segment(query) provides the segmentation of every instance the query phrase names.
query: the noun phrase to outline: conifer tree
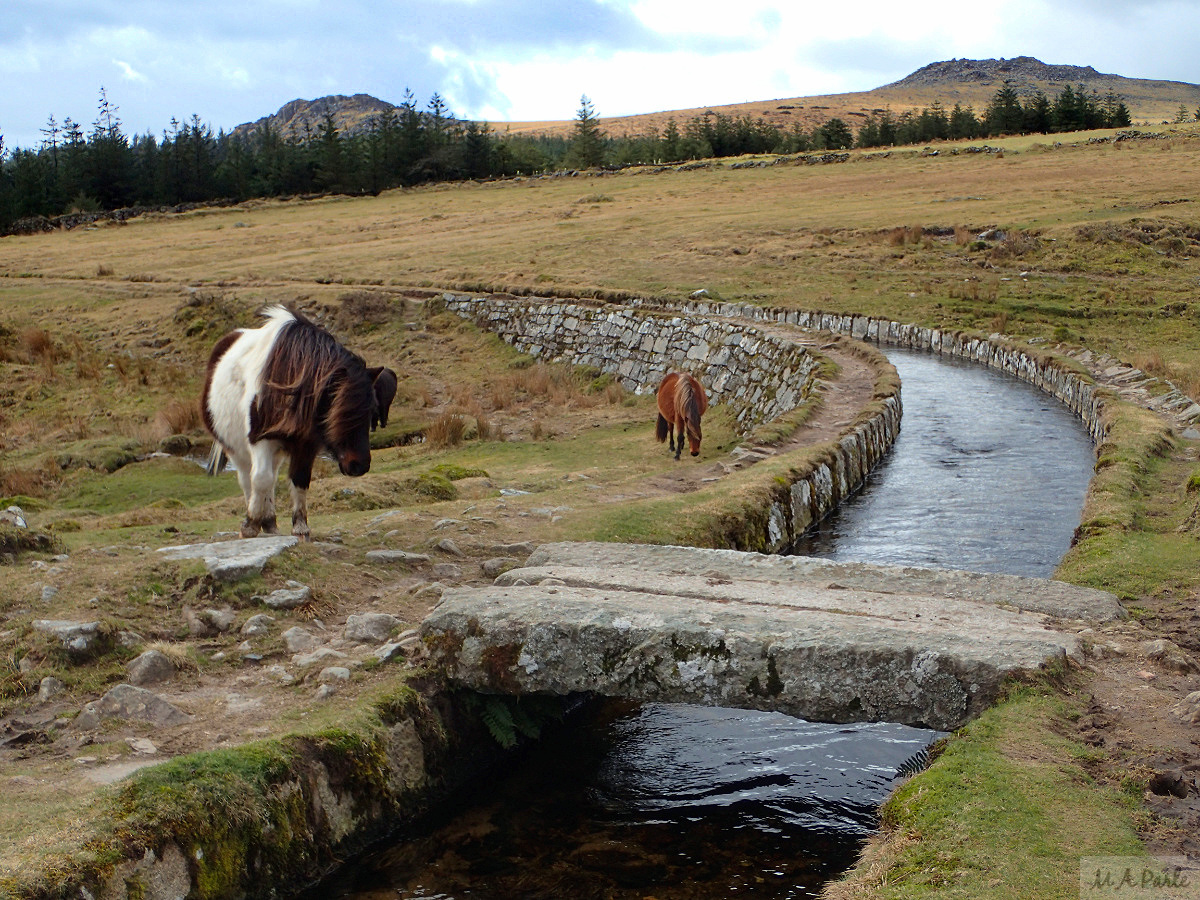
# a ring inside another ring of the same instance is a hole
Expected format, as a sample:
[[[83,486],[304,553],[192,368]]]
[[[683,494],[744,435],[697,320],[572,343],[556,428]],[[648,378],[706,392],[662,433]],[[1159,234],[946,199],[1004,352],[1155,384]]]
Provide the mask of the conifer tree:
[[[586,95],[582,95],[580,108],[577,113],[570,147],[567,158],[570,164],[580,167],[593,167],[603,163],[605,152],[604,141],[599,128],[599,120],[595,113],[592,103]]]

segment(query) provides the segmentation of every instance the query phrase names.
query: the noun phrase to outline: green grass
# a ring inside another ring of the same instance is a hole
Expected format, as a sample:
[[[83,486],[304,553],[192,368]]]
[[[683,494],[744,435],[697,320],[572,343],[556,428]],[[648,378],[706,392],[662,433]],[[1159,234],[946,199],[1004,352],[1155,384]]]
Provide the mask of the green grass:
[[[882,807],[883,836],[876,839],[889,862],[870,885],[870,896],[883,898],[970,897],[1023,899],[1077,898],[1080,858],[1084,856],[1145,856],[1135,827],[1137,799],[1096,781],[1088,771],[1089,749],[1061,734],[1081,709],[1078,699],[1051,688],[1024,688],[955,734],[929,769],[902,785]]]

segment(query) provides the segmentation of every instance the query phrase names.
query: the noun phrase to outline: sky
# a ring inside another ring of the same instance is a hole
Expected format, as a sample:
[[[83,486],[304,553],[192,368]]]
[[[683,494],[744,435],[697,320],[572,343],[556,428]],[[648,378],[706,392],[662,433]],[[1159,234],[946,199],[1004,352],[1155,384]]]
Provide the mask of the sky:
[[[294,99],[363,92],[397,104],[410,89],[422,109],[437,92],[457,117],[491,122],[572,119],[586,94],[600,117],[863,90],[893,82],[929,63],[952,58],[1036,57],[1046,63],[1080,65],[1119,75],[1200,83],[1200,0],[979,0],[921,5],[900,0],[721,0],[203,0],[0,0],[0,131],[7,149],[38,147],[51,114],[59,124],[69,117],[90,132],[102,87],[128,134],[162,134],[173,117],[181,121],[196,115],[216,131],[256,120]]]

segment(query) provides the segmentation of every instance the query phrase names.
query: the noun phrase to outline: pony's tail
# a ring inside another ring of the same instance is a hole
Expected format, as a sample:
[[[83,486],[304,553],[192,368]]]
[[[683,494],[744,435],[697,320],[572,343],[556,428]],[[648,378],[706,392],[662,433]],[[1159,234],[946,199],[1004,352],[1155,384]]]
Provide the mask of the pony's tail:
[[[656,437],[658,442],[665,442],[670,432],[671,425],[660,412],[657,416],[656,427]]]
[[[215,440],[206,466],[206,474],[211,477],[217,475],[224,470],[227,462],[227,458],[223,446]]]

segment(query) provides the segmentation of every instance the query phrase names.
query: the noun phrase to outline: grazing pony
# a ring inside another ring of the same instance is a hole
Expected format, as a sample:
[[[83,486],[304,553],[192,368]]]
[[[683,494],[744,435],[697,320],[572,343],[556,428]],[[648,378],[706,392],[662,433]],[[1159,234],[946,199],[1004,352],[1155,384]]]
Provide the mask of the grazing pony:
[[[277,533],[274,492],[283,456],[290,458],[289,476],[292,505],[292,533],[304,540],[310,539],[306,502],[315,455],[324,448],[333,455],[342,474],[360,477],[371,468],[369,434],[377,423],[385,425],[397,384],[395,373],[383,367],[368,369],[360,357],[341,346],[332,335],[300,314],[275,305],[262,312],[268,322],[258,329],[237,329],[218,340],[210,356],[201,403],[205,425],[216,440],[207,467],[209,476],[223,470],[227,456],[235,462],[238,480],[247,501],[247,515],[239,530],[243,537]]]
[[[701,442],[701,418],[708,408],[708,399],[699,381],[689,374],[669,373],[663,380],[657,391],[658,416],[656,426],[656,436],[659,443],[670,438],[669,448],[674,451],[676,460],[680,459],[686,429],[691,456],[698,456]]]

